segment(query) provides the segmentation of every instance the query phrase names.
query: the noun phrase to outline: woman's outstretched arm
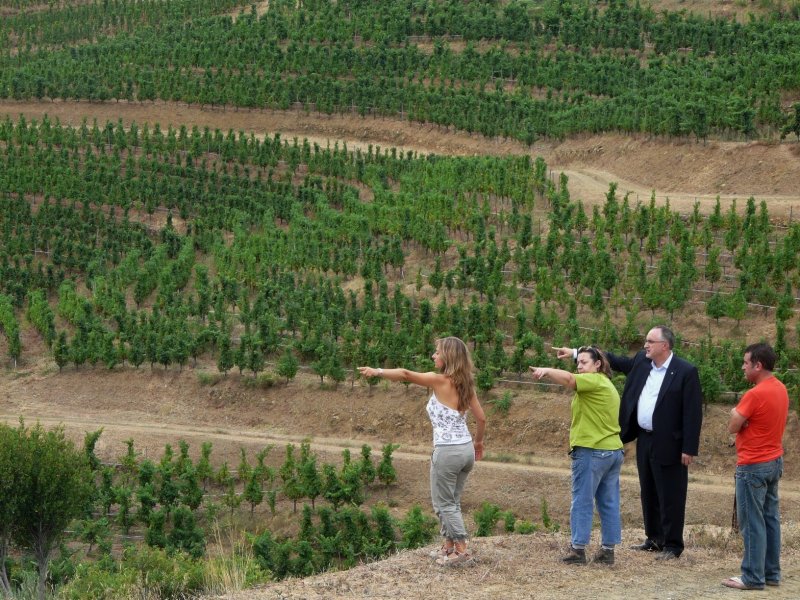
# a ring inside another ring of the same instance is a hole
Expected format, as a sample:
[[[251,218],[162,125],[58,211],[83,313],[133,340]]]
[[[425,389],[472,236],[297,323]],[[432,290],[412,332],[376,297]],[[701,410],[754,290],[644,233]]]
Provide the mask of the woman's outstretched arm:
[[[433,372],[427,372],[423,373],[401,368],[386,369],[367,367],[357,367],[363,377],[377,377],[393,381],[407,381],[425,387],[434,388],[443,381],[446,376]]]
[[[541,367],[536,367],[530,366],[534,379],[539,380],[546,378],[555,383],[574,390],[577,386],[575,377],[573,373],[560,369]]]

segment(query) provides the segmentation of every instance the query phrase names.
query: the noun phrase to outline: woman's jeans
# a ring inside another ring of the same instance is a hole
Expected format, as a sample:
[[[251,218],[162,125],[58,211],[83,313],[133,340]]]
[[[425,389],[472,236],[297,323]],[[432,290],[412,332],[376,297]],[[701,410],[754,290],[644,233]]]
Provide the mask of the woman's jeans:
[[[464,541],[468,536],[463,520],[461,509],[461,496],[468,476],[474,465],[475,459],[475,451],[472,441],[463,444],[436,446],[431,457],[430,479],[431,495],[434,512],[439,519],[441,535],[448,540],[457,541]]]
[[[612,547],[621,542],[620,496],[619,476],[623,460],[623,450],[606,450],[581,447],[574,447],[570,454],[572,459],[572,497],[570,515],[571,541],[574,547],[585,547],[590,541],[595,503],[601,520],[601,542],[603,546]]]
[[[745,584],[755,587],[763,587],[767,581],[780,582],[780,555],[781,541],[778,486],[783,470],[783,457],[771,461],[747,465],[736,466],[735,482],[737,517],[744,544],[744,554],[741,566],[742,580]]]

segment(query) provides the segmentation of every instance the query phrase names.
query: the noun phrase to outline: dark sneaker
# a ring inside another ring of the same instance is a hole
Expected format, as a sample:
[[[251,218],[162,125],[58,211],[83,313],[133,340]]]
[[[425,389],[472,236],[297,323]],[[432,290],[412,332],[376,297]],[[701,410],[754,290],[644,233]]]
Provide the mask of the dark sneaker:
[[[597,552],[593,557],[592,562],[598,564],[613,565],[615,561],[614,549],[610,549],[601,548]]]
[[[571,547],[568,554],[561,558],[561,561],[566,564],[572,564],[583,565],[587,564],[585,549],[577,549]]]

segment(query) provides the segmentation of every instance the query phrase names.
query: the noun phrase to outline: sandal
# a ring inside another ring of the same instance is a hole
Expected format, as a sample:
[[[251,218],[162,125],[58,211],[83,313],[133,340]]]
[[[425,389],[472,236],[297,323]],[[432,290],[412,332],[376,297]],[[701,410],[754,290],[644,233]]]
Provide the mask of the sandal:
[[[455,547],[453,546],[448,547],[445,543],[439,550],[434,550],[429,552],[429,557],[432,559],[437,559],[447,557],[455,551]]]
[[[740,576],[734,576],[722,581],[722,585],[726,587],[742,590],[762,590],[763,587],[752,586],[744,583]]]
[[[437,565],[442,566],[449,567],[464,564],[468,564],[474,561],[472,554],[467,551],[463,552],[460,552],[454,549],[449,555],[441,557],[435,561]]]

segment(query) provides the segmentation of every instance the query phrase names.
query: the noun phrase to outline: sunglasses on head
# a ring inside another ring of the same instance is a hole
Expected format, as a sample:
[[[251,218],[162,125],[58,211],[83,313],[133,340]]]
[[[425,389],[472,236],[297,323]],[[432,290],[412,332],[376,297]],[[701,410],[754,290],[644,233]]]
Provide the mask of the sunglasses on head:
[[[577,349],[577,354],[584,353],[588,353],[592,356],[593,360],[600,360],[600,353],[599,349],[593,346],[583,346]]]

